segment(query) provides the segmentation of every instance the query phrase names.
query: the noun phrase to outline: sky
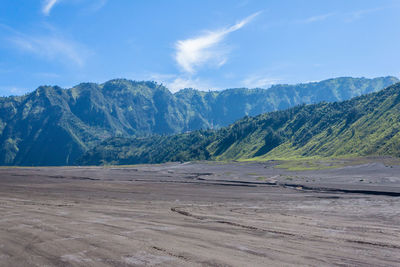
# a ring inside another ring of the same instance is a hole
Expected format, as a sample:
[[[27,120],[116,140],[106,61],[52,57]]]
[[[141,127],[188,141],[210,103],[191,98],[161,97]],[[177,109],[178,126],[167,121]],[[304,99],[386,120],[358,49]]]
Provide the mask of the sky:
[[[151,80],[165,85],[173,92],[189,87],[207,91],[241,87],[256,88],[267,88],[274,84],[294,84],[345,76],[361,77],[400,76],[400,0],[337,0],[333,1],[307,0],[191,0],[146,0],[0,0],[0,96],[19,95],[35,90],[39,85],[58,85],[64,88],[69,88],[83,82],[93,82],[102,83],[110,79],[121,78],[136,80]]]

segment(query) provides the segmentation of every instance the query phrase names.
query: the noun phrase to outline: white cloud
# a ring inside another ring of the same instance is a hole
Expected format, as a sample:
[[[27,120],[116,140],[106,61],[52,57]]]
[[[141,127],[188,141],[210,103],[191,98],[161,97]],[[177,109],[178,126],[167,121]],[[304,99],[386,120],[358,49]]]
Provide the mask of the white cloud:
[[[173,93],[185,88],[192,88],[205,91],[212,90],[217,90],[221,89],[214,86],[214,87],[206,80],[198,78],[194,78],[182,76],[180,76],[173,74],[160,74],[155,73],[148,75],[146,75],[145,80],[153,80],[163,84]]]
[[[91,11],[95,12],[99,10],[105,6],[107,4],[108,0],[99,0],[97,1],[96,1],[92,4],[90,8],[91,10]]]
[[[244,87],[251,88],[268,88],[272,85],[276,84],[281,81],[279,80],[281,79],[269,77],[262,75],[251,75],[247,77],[241,82]]]
[[[247,24],[261,12],[257,12],[228,28],[212,31],[208,31],[204,34],[194,38],[183,40],[178,40],[175,45],[176,50],[175,59],[178,64],[182,69],[184,71],[188,73],[195,73],[197,68],[207,63],[209,63],[219,67],[225,64],[227,60],[227,50],[217,46],[228,34],[240,29]]]
[[[79,8],[84,12],[90,12],[88,13],[96,12],[104,7],[108,2],[108,0],[69,0],[68,2],[69,4],[83,6],[83,7]],[[51,12],[55,5],[60,3],[65,1],[61,0],[42,0],[42,13],[47,16],[50,15]]]
[[[0,28],[1,28],[9,32],[8,37],[3,38],[7,41],[12,44],[11,49],[17,49],[23,52],[30,53],[44,59],[51,61],[58,61],[66,65],[71,65],[81,67],[85,64],[86,59],[93,53],[84,46],[70,39],[66,38],[55,29],[49,25],[48,26],[49,33],[38,35],[25,34],[14,29],[4,24],[0,24]]]
[[[175,79],[168,83],[166,83],[166,85],[172,92],[176,92],[182,89],[187,88],[192,88],[200,90],[208,90],[212,88],[203,82],[198,78],[194,79],[188,78],[183,78],[179,77]]]
[[[8,96],[13,95],[15,96],[22,95],[28,92],[29,91],[28,89],[14,86],[0,86],[0,96]]]
[[[44,0],[43,3],[42,7],[42,11],[44,15],[50,15],[50,13],[52,9],[57,2],[59,2],[59,0]]]
[[[59,61],[64,64],[69,65],[74,65],[80,67],[84,65],[86,59],[90,52],[85,48],[75,42],[59,36],[54,35],[40,36],[32,36],[19,33],[8,38],[8,42],[9,41],[16,46],[15,47],[22,51],[30,53],[48,60],[55,61]]]
[[[345,22],[352,22],[360,19],[369,14],[373,13],[389,8],[388,6],[381,6],[383,7],[378,7],[374,8],[357,10],[353,12],[351,12],[347,14],[347,19],[346,17]]]
[[[332,13],[329,13],[327,14],[323,14],[310,17],[300,21],[298,22],[303,23],[312,23],[321,21],[325,20],[330,17],[336,14]]]

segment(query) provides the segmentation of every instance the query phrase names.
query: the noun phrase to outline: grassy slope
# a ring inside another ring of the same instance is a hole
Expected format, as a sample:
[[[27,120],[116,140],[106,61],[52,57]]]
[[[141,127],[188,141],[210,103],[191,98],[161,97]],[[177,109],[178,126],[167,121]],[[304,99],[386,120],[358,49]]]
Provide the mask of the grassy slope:
[[[400,83],[380,92],[355,98],[351,100],[338,103],[324,103],[299,107],[282,112],[265,114],[254,118],[247,118],[229,127],[234,131],[241,124],[244,132],[249,132],[240,138],[236,138],[224,151],[219,150],[227,138],[216,141],[207,148],[215,155],[217,159],[245,159],[254,158],[258,159],[287,158],[318,156],[322,157],[352,155],[387,155],[400,156],[400,136],[399,132],[400,126],[400,110],[399,99]],[[271,150],[257,156],[257,152],[270,141],[265,137],[270,126],[282,136],[282,142]],[[278,113],[282,113],[283,120],[279,121]]]
[[[268,113],[253,117],[247,117],[225,128],[215,131],[197,131],[180,135],[134,139],[124,139],[124,142],[115,143],[115,139],[108,140],[85,155],[79,163],[88,164],[115,163],[113,164],[152,163],[180,160],[214,159],[219,160],[247,160],[292,159],[310,157],[318,158],[323,157],[381,155],[400,156],[400,83],[379,92],[355,98],[348,101],[340,102],[298,106],[287,110]]]

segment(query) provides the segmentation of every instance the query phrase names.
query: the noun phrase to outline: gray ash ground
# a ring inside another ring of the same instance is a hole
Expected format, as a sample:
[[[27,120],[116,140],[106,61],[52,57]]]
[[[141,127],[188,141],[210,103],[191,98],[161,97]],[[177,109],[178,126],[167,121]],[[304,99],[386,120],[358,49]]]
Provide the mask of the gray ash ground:
[[[0,168],[0,266],[7,266],[299,266],[324,266],[328,265],[355,266],[398,266],[400,261],[400,166],[377,158],[360,162],[348,160],[346,164],[328,169],[292,171],[279,167],[279,162],[254,163],[217,163],[211,162],[179,163],[117,167]]]

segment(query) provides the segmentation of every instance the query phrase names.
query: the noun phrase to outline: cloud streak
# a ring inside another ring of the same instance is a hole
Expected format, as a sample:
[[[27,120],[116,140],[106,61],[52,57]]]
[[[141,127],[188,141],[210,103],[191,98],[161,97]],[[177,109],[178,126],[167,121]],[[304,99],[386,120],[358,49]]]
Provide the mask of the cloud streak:
[[[42,10],[43,14],[48,16],[48,14],[49,16],[52,9],[57,2],[59,2],[59,0],[45,0],[43,3]]]
[[[90,53],[87,49],[75,42],[54,34],[47,35],[41,36],[33,36],[15,32],[15,34],[7,38],[8,41],[13,44],[13,47],[18,49],[21,51],[36,55],[41,58],[52,61],[58,61],[66,65],[72,65],[76,66],[81,67],[85,64],[85,60]]]
[[[365,16],[376,12],[384,10],[390,7],[386,6],[381,6],[383,7],[378,7],[374,8],[357,10],[348,14],[348,19],[347,17],[346,22],[352,22],[361,19]]]
[[[97,1],[91,5],[90,10],[91,8],[91,11],[95,12],[101,9],[107,4],[108,0],[99,0]]]
[[[251,88],[268,88],[273,85],[278,83],[280,80],[281,79],[266,76],[264,75],[254,75],[254,74],[247,77],[241,82],[244,87]]]
[[[152,73],[154,74],[147,75],[144,79],[150,80],[154,80],[163,84],[172,92],[174,93],[182,89],[188,88],[192,88],[205,91],[212,89],[213,90],[218,90],[219,88],[211,85],[208,80],[204,79],[188,77],[185,75],[181,76],[174,74],[164,74]]]
[[[240,29],[253,20],[253,19],[261,13],[257,12],[249,16],[235,24],[227,28],[205,32],[204,34],[194,38],[183,40],[178,40],[175,44],[176,52],[174,56],[175,60],[181,69],[185,72],[193,74],[200,67],[206,64],[210,64],[219,67],[225,64],[227,60],[227,53],[226,49],[222,49],[218,46],[224,39],[229,34]]]
[[[335,13],[329,13],[327,14],[323,14],[310,17],[300,21],[302,23],[307,23],[305,24],[312,23],[322,21],[323,21],[335,15]]]

